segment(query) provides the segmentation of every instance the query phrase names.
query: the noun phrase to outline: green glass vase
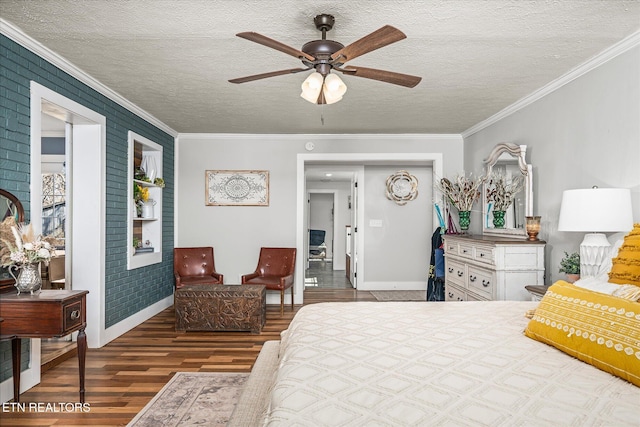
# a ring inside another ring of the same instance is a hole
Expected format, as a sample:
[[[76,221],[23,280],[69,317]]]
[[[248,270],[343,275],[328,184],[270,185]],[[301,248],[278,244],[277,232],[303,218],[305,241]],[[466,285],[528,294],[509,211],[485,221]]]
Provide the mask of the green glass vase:
[[[493,211],[493,224],[495,228],[504,228],[505,226],[505,211]]]
[[[470,223],[470,211],[459,211],[459,223],[461,230],[468,230]]]

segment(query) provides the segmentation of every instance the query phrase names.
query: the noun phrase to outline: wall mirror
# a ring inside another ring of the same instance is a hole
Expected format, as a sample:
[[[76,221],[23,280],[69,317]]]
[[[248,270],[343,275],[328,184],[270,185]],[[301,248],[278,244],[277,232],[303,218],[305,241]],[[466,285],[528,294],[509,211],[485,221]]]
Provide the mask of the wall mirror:
[[[525,226],[526,222],[525,217],[533,215],[533,202],[532,189],[533,179],[532,166],[526,163],[526,145],[519,145],[508,143],[497,144],[484,162],[485,166],[485,182],[483,186],[483,234],[492,235],[517,235],[526,236]],[[494,225],[494,210],[492,205],[487,199],[487,191],[489,179],[494,172],[509,178],[522,175],[524,179],[524,185],[516,194],[512,204],[505,210],[504,221],[504,227],[498,227]]]
[[[0,189],[0,221],[4,221],[8,217],[13,216],[17,223],[24,222],[24,210],[22,205],[16,196],[6,190]],[[6,292],[13,289],[14,280],[6,268],[0,266],[0,292]]]

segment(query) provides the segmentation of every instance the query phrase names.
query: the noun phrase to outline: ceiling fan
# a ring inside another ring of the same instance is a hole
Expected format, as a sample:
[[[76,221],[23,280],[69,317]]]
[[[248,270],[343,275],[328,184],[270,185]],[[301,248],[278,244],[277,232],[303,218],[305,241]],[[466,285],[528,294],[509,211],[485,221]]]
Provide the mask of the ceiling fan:
[[[336,74],[331,74],[331,69],[347,75],[376,80],[411,88],[415,86],[421,81],[421,77],[377,69],[344,65],[348,61],[375,50],[406,38],[405,34],[394,27],[387,25],[346,46],[338,42],[326,39],[326,32],[332,29],[336,19],[332,15],[320,14],[313,19],[317,29],[322,32],[322,39],[308,42],[299,50],[257,33],[253,32],[238,32],[237,36],[263,45],[295,57],[302,61],[304,68],[293,68],[259,74],[228,80],[232,83],[243,83],[276,76],[315,70],[305,81],[302,86],[303,92],[301,96],[311,102],[319,104],[328,104],[339,101],[346,91],[346,87]]]

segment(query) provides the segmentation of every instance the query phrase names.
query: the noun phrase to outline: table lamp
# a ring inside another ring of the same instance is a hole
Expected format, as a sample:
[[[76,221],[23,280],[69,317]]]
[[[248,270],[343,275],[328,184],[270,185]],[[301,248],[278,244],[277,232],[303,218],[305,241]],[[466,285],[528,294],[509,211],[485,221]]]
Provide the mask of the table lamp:
[[[631,197],[630,189],[600,188],[595,187],[590,189],[567,190],[563,192],[558,229],[560,231],[583,232],[587,233],[580,246],[580,277],[592,277],[597,275],[602,264],[610,255],[610,244],[603,232],[627,232],[633,228]]]

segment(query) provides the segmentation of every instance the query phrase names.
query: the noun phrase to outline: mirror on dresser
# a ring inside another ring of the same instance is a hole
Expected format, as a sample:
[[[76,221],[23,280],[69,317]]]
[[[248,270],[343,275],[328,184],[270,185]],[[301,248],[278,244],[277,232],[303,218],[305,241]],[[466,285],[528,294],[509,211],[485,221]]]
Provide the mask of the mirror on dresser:
[[[525,216],[533,216],[533,202],[532,189],[533,179],[532,166],[526,162],[526,145],[520,145],[509,143],[502,143],[495,146],[489,155],[484,161],[485,165],[485,182],[483,186],[483,235],[517,235],[526,236],[525,223]],[[504,227],[496,227],[493,220],[494,216],[493,204],[487,200],[487,192],[489,180],[493,173],[500,174],[509,180],[513,177],[522,176],[524,182],[522,187],[516,194],[512,203],[505,211],[504,219],[505,223]]]

